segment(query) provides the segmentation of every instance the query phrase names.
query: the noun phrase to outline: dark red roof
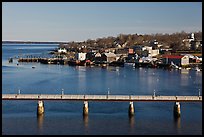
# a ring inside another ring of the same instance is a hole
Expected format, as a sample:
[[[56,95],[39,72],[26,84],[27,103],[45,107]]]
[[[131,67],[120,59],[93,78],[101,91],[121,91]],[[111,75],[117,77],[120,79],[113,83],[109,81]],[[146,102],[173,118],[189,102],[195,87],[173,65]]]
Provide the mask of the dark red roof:
[[[163,55],[163,58],[167,58],[178,59],[182,58],[184,56],[178,55]]]

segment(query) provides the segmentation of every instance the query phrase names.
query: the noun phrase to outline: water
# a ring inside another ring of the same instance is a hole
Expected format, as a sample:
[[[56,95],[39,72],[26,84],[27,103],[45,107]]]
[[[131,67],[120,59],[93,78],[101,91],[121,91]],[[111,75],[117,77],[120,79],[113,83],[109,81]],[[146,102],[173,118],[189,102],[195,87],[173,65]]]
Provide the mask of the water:
[[[124,135],[150,135],[154,134],[169,135],[187,134],[188,135],[202,135],[202,103],[187,103],[181,102],[181,116],[178,120],[173,117],[173,102],[134,102],[135,114],[133,117],[128,117],[128,110],[129,102],[89,102],[89,114],[86,118],[82,116],[83,102],[77,101],[45,101],[45,114],[40,117],[36,117],[37,101],[2,101],[2,134],[10,134],[47,135]],[[58,45],[2,45],[2,93],[18,93],[18,88],[22,93],[30,94],[34,93],[51,94],[61,94],[62,89],[64,89],[64,94],[105,94],[109,94],[132,95],[153,95],[154,91],[158,95],[198,95],[200,90],[202,96],[202,72],[197,72],[189,69],[186,74],[186,70],[174,70],[170,71],[161,69],[135,69],[131,66],[127,66],[123,68],[117,67],[109,67],[106,69],[99,67],[89,67],[79,66],[75,67],[64,65],[48,65],[37,63],[21,63],[17,66],[17,60],[12,63],[8,63],[8,58],[22,55],[42,55],[47,56],[48,51],[55,49]],[[33,65],[37,67],[34,70],[32,67]]]

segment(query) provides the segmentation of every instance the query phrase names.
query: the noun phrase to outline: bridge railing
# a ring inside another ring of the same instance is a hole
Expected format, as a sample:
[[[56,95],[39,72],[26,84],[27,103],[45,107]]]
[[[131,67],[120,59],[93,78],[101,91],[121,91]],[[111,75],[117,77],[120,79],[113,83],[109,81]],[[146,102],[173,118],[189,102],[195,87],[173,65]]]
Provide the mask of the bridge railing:
[[[69,100],[99,100],[103,101],[107,100],[118,101],[178,101],[202,101],[202,96],[163,96],[145,95],[79,95],[61,94],[2,94],[2,99],[5,100],[13,99],[18,100],[22,99],[35,100],[47,100]]]

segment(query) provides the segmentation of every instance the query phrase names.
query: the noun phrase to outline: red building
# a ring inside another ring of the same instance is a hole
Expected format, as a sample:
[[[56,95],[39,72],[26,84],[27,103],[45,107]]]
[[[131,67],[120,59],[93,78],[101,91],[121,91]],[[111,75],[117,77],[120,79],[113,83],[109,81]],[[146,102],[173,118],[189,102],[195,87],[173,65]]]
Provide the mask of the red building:
[[[134,54],[134,50],[130,48],[129,47],[128,54]]]

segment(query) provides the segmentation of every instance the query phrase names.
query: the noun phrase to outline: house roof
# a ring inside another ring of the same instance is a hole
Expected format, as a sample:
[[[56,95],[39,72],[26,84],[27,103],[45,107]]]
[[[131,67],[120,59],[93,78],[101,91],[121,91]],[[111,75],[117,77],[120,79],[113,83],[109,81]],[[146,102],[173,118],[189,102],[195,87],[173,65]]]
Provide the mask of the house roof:
[[[179,59],[180,59],[185,56],[181,55],[164,55],[161,57],[166,58]]]
[[[95,56],[96,57],[101,57],[101,54],[100,53],[96,53]]]
[[[190,58],[195,58],[195,56],[191,54],[185,54],[185,56],[188,56]]]
[[[104,53],[106,57],[115,57],[117,56],[113,53]]]

